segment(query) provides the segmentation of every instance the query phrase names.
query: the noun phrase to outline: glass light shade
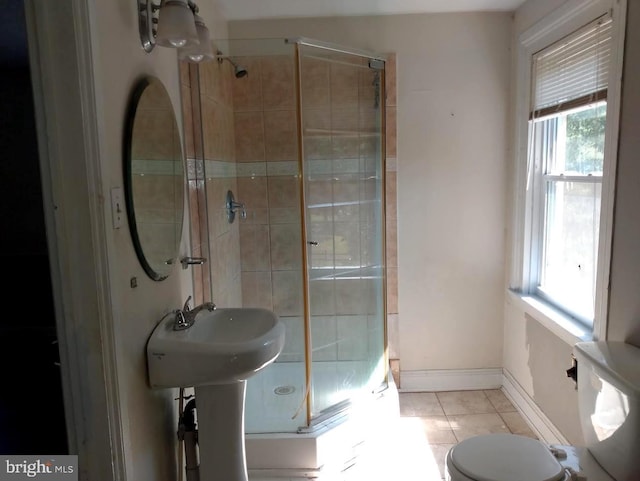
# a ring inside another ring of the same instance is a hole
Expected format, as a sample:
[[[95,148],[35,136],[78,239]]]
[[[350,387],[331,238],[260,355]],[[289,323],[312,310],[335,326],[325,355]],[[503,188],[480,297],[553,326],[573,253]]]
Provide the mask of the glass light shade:
[[[199,62],[213,59],[214,57],[209,31],[201,17],[195,14],[195,24],[198,35],[199,43],[182,48],[180,49],[179,58],[192,62]]]
[[[159,12],[158,28],[156,38],[156,44],[166,47],[179,48],[198,43],[198,36],[195,24],[194,15],[186,0],[164,0]]]

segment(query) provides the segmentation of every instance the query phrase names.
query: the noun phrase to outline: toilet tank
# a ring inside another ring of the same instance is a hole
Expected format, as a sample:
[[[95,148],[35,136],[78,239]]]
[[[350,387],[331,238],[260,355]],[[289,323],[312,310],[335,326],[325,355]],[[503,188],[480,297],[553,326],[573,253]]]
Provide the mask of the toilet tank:
[[[602,341],[576,343],[573,351],[577,364],[577,384],[580,416],[585,442],[585,446],[602,467],[617,481],[640,481],[640,348],[622,342]]]

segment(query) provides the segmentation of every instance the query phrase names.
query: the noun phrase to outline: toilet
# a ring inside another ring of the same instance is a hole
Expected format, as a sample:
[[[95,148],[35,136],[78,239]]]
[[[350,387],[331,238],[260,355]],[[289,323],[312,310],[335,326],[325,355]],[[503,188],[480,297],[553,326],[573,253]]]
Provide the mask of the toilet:
[[[577,342],[573,350],[577,368],[577,383],[579,412],[585,447],[547,444],[532,438],[510,434],[491,434],[475,436],[462,441],[448,451],[445,461],[445,480],[450,481],[640,481],[640,348],[621,342],[607,341]]]

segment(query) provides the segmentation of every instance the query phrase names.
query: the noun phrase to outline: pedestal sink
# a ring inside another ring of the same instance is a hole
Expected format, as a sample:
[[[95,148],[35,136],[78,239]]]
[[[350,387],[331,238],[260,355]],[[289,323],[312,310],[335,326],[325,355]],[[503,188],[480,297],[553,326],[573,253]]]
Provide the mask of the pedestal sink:
[[[247,379],[274,361],[282,350],[284,343],[284,325],[272,311],[258,308],[218,308],[212,311],[200,310],[195,317],[195,321],[191,327],[175,330],[175,315],[170,315],[156,326],[147,344],[147,359],[150,387],[155,388],[195,387],[198,427],[198,441],[200,457],[200,481],[247,481],[244,433],[244,410]]]

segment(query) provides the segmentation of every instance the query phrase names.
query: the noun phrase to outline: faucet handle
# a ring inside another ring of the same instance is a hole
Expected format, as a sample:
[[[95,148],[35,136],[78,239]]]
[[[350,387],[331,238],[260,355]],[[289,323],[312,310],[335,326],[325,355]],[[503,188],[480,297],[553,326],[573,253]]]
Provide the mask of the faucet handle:
[[[180,309],[176,309],[174,312],[174,317],[175,315],[173,329],[175,331],[179,330],[183,330],[189,327],[189,326],[185,318],[184,313]]]
[[[191,310],[189,303],[192,298],[191,294],[186,300],[185,302],[182,310],[185,312],[187,312]]]

